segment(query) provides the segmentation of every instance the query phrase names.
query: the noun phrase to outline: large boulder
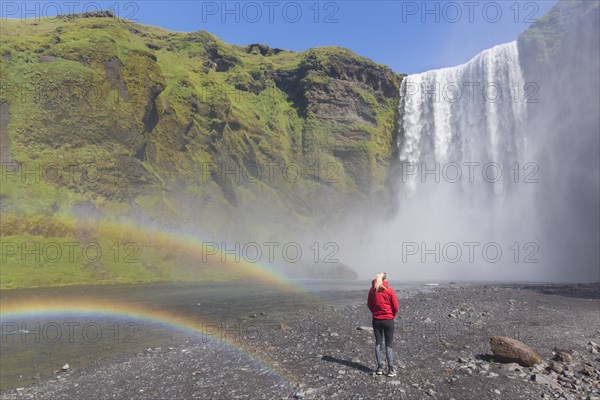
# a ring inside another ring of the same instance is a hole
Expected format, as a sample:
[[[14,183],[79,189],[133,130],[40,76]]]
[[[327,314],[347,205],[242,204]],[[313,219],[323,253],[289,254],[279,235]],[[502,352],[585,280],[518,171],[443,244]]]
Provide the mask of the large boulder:
[[[542,360],[539,354],[534,350],[525,344],[515,339],[499,336],[494,336],[490,338],[490,346],[495,358],[499,361],[504,362],[515,362],[523,366],[528,367],[542,363]]]

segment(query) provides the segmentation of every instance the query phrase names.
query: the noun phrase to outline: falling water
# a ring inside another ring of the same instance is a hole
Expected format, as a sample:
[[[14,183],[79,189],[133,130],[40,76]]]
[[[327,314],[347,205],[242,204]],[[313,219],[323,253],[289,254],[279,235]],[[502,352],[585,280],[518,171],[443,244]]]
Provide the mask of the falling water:
[[[351,217],[344,257],[361,268],[363,276],[370,276],[373,270],[384,270],[395,280],[518,281],[535,281],[592,279],[597,268],[598,214],[591,206],[598,203],[597,118],[593,116],[597,102],[597,79],[583,67],[589,64],[582,63],[580,83],[571,87],[551,76],[529,73],[535,82],[528,83],[521,68],[517,43],[513,42],[486,50],[465,64],[408,76],[403,80],[400,90],[398,146],[399,166],[393,180],[397,187],[397,212],[387,220],[367,229],[355,231],[356,219]],[[559,99],[566,90],[567,97]]]
[[[453,68],[446,68],[409,76],[403,81],[401,89],[401,125],[400,160],[404,163],[423,163],[432,169],[437,162],[441,168],[452,162],[457,162],[464,169],[463,163],[479,162],[483,167],[488,164],[488,173],[483,181],[496,184],[489,185],[497,195],[506,189],[507,179],[496,179],[495,172],[511,173],[508,168],[516,162],[526,162],[527,139],[524,130],[526,114],[526,96],[522,89],[524,82],[518,58],[518,50],[516,41],[486,50],[467,63]],[[410,191],[416,191],[419,174],[410,175],[404,171]],[[462,178],[461,182],[472,183]]]
[[[408,76],[401,85],[399,152],[401,166],[399,212],[390,234],[401,239],[403,247],[407,242],[419,244],[418,259],[403,257],[399,266],[403,270],[419,270],[422,277],[425,265],[433,277],[461,275],[464,279],[488,277],[500,278],[512,275],[525,259],[535,261],[539,250],[536,240],[535,208],[533,195],[537,178],[537,165],[533,159],[526,125],[527,101],[531,100],[519,63],[517,42],[513,42],[486,50],[465,64]],[[438,252],[448,243],[457,243],[464,255],[455,262],[448,262],[443,255],[437,261],[433,253]],[[497,262],[476,252],[488,243],[495,243],[504,254]],[[478,243],[474,259],[470,261],[463,243]]]

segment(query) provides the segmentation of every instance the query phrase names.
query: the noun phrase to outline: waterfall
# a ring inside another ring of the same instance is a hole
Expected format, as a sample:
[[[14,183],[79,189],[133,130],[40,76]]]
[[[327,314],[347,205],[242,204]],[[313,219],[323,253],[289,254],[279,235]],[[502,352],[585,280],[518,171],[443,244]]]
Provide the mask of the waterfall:
[[[460,168],[467,168],[462,163],[480,163],[482,168],[487,165],[487,176],[478,180],[488,182],[496,195],[506,190],[508,179],[496,179],[495,172],[517,174],[509,169],[517,162],[526,163],[526,137],[524,128],[526,117],[526,97],[523,90],[524,80],[519,64],[517,43],[513,42],[486,50],[467,63],[453,68],[446,68],[408,76],[402,81],[400,111],[401,116],[399,152],[401,162],[432,169],[437,163],[441,169],[449,163],[459,163]],[[409,174],[404,170],[409,190],[414,193],[421,174]],[[463,183],[479,183],[461,179]]]
[[[538,179],[527,124],[527,102],[533,100],[525,82],[520,66],[517,43],[513,42],[486,50],[465,64],[408,76],[402,81],[401,92],[398,148],[401,168],[399,179],[399,211],[388,234],[401,241],[404,253],[406,243],[418,243],[422,258],[410,260],[403,256],[401,269],[405,271],[431,271],[431,277],[465,274],[464,279],[494,276],[499,279],[512,275],[524,266],[523,260],[536,260],[539,250],[536,240],[535,186]],[[480,249],[491,242],[503,253],[497,262],[484,255],[473,261],[467,260],[463,243],[477,242]],[[441,252],[448,243],[457,244],[463,254],[456,262],[454,257],[427,257],[434,252]]]

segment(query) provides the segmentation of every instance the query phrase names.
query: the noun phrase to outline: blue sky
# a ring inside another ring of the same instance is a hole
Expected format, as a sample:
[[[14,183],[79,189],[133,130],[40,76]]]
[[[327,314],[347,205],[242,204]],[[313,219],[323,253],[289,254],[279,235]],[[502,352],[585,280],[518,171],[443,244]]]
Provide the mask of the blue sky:
[[[457,1],[354,1],[350,0],[334,1],[299,0],[293,1],[263,0],[255,1],[126,1],[67,1],[30,1],[25,9],[22,2],[13,2],[19,9],[2,7],[2,17],[32,16],[31,12],[50,17],[59,9],[64,13],[78,12],[100,8],[113,10],[121,17],[177,31],[206,30],[233,44],[261,43],[290,50],[300,51],[317,46],[342,46],[382,64],[388,65],[398,72],[413,73],[464,63],[483,50],[495,45],[512,41],[534,21],[544,15],[557,1],[553,0]]]

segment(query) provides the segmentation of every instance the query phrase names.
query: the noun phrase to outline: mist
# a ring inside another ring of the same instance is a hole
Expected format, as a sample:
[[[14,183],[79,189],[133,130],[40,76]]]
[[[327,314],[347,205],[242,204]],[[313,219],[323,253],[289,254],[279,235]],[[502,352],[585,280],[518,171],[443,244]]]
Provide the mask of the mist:
[[[557,7],[555,16],[549,23],[561,38],[555,49],[544,48],[544,43],[521,41],[495,47],[482,53],[465,65],[408,76],[402,84],[398,141],[399,158],[392,181],[396,210],[383,221],[368,212],[359,217],[356,213],[329,234],[338,236],[344,260],[364,278],[385,270],[392,280],[443,281],[583,282],[600,281],[600,131],[599,112],[600,108],[598,7],[578,7],[576,2],[562,2]],[[578,12],[579,22],[561,26],[556,19],[564,18]],[[545,60],[543,52],[551,54]]]
[[[259,260],[289,274],[310,266],[324,269],[342,263],[356,272],[359,279],[368,279],[379,271],[386,271],[392,281],[583,282],[600,281],[600,70],[598,8],[581,6],[582,2],[560,2],[541,28],[547,29],[542,38],[525,34],[518,41],[489,48],[465,64],[407,76],[401,85],[397,139],[397,155],[390,168],[388,182],[391,199],[376,193],[360,199],[341,198],[333,188],[323,190],[320,208],[298,216],[304,193],[296,193],[297,203],[290,205],[287,213],[274,202],[270,207],[271,190],[295,191],[294,185],[267,190],[257,199],[207,215],[199,212],[203,204],[180,198],[180,204],[190,203],[182,213],[190,216],[184,223],[186,233],[229,246],[277,241],[280,246],[295,242],[304,253],[300,262],[290,262],[279,254],[275,261]],[[173,230],[181,230],[181,224],[175,224]]]

